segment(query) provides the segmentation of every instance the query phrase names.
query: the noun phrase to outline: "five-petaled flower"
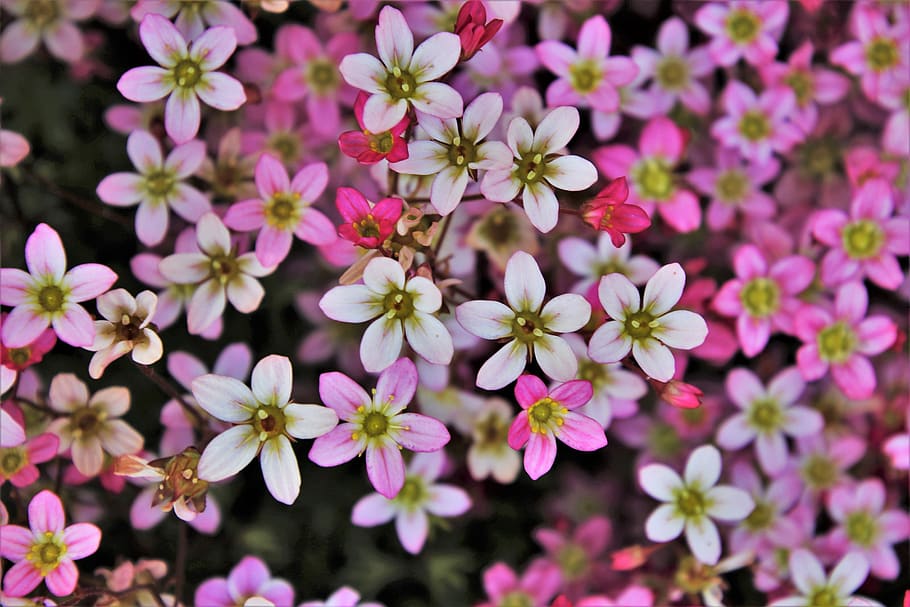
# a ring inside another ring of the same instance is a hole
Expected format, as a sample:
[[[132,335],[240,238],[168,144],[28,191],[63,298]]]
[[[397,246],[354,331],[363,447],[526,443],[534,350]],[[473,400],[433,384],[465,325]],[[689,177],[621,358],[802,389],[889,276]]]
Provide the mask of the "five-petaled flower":
[[[344,221],[338,228],[338,232],[341,237],[365,248],[372,249],[380,248],[395,231],[396,225],[402,213],[402,200],[398,198],[385,198],[373,205],[356,189],[347,187],[339,187],[336,194],[336,206]]]
[[[99,379],[108,365],[117,359],[132,352],[132,359],[139,364],[150,365],[160,359],[163,353],[163,345],[155,327],[151,322],[155,314],[157,303],[157,296],[150,291],[142,291],[135,298],[123,289],[116,289],[101,296],[96,300],[99,313],[106,319],[95,321],[95,341],[87,349],[95,352],[89,364],[89,374],[94,379]]]

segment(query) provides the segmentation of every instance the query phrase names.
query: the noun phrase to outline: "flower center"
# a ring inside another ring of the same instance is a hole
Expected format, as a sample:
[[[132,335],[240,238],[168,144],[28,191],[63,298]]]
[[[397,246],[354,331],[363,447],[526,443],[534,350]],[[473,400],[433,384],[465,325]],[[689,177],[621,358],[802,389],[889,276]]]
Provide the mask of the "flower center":
[[[587,572],[589,565],[589,559],[587,554],[583,548],[577,545],[569,543],[560,549],[556,556],[556,560],[565,578],[569,580],[574,580],[580,578]]]
[[[197,468],[200,454],[195,447],[188,447],[178,454],[165,460],[158,460],[149,464],[161,464],[164,470],[164,478],[157,488],[153,501],[152,506],[158,506],[162,504],[172,505],[177,500],[184,497],[191,499],[199,512],[205,507],[205,494],[209,484],[197,477]]]
[[[523,312],[517,313],[512,322],[512,335],[523,343],[532,343],[544,335],[544,324],[539,315],[531,312]]]
[[[743,287],[740,293],[740,301],[750,316],[758,318],[763,318],[772,315],[779,309],[780,301],[780,292],[777,283],[770,278],[759,277],[748,281]]]
[[[337,89],[339,81],[338,72],[333,63],[325,59],[316,59],[308,63],[306,74],[306,79],[310,89],[317,93],[324,95],[332,92]]]
[[[549,397],[545,397],[532,405],[528,410],[528,417],[532,432],[542,434],[546,434],[548,429],[553,430],[564,424],[564,416],[569,410]]]
[[[389,319],[396,318],[403,320],[411,316],[414,312],[414,305],[412,295],[404,290],[394,289],[384,297],[383,303],[385,316]]]
[[[751,405],[748,414],[748,420],[751,425],[762,433],[770,434],[778,430],[783,422],[783,414],[780,406],[778,402],[771,398],[755,400]]]
[[[727,32],[731,40],[736,44],[743,45],[751,43],[757,36],[760,30],[761,22],[758,16],[752,12],[744,8],[731,10],[725,22]]]
[[[502,205],[496,205],[500,208],[494,209],[475,225],[474,231],[481,241],[489,244],[492,248],[496,249],[507,246],[520,240],[522,235],[521,227],[515,215]]]
[[[448,159],[450,164],[457,167],[464,167],[471,163],[476,161],[476,151],[474,142],[463,138],[459,136],[455,136],[448,148]]]
[[[716,194],[720,201],[729,204],[735,204],[740,203],[748,192],[750,182],[748,176],[740,170],[736,169],[729,169],[719,173],[716,180],[715,187]]]
[[[578,93],[585,94],[590,93],[597,89],[602,80],[602,74],[599,68],[595,62],[589,60],[577,62],[569,66],[570,78],[572,86]]]
[[[100,430],[107,415],[102,410],[87,406],[79,408],[73,412],[70,421],[70,425],[72,433],[75,438],[91,437],[96,435]]]
[[[809,456],[802,467],[802,475],[804,480],[812,489],[819,490],[827,489],[834,485],[838,478],[838,469],[832,460],[825,455],[816,453]]]
[[[799,167],[803,173],[811,178],[820,179],[836,171],[840,162],[841,146],[833,137],[810,139],[800,146],[798,151]]]
[[[631,337],[636,340],[640,340],[647,339],[651,334],[653,329],[657,328],[659,324],[649,312],[643,311],[639,311],[628,316],[625,321],[625,332]]]
[[[658,423],[651,427],[648,433],[647,443],[650,450],[659,458],[668,458],[678,454],[682,446],[680,438],[678,434],[674,428],[668,424]]]
[[[201,79],[203,72],[199,63],[190,59],[184,59],[179,62],[172,69],[173,78],[177,86],[186,89],[193,89]]]
[[[121,322],[115,325],[116,337],[116,341],[134,341],[144,336],[140,326],[144,320],[127,314],[123,314],[121,318]]]
[[[253,426],[258,434],[259,440],[263,442],[273,437],[280,435],[285,432],[286,420],[285,415],[279,407],[268,405],[270,406],[261,406],[257,409],[256,414],[253,419]]]
[[[61,288],[55,285],[48,285],[41,288],[37,296],[38,303],[44,312],[49,313],[53,313],[61,311],[64,303],[65,297]]]
[[[774,520],[776,512],[775,508],[769,503],[762,501],[756,501],[754,508],[747,518],[743,522],[744,526],[749,530],[753,532],[764,530],[770,527]]]
[[[518,179],[526,185],[531,185],[542,179],[546,165],[545,157],[540,153],[529,152],[521,158],[515,171]]]
[[[474,439],[476,444],[482,448],[500,447],[504,445],[508,435],[509,424],[502,418],[494,413],[490,413],[476,422],[474,428]]]
[[[771,129],[766,115],[759,110],[748,110],[741,116],[738,128],[740,134],[749,141],[754,142],[764,139],[770,134]]]
[[[811,594],[806,607],[838,607],[844,603],[835,591],[828,587],[821,587],[814,590]]]
[[[384,413],[374,411],[367,414],[362,423],[362,428],[369,438],[373,438],[381,436],[386,434],[389,426],[388,417]]]
[[[707,506],[704,494],[696,488],[692,487],[685,487],[674,491],[674,498],[677,511],[687,518],[699,518],[705,514]]]
[[[794,92],[799,106],[804,107],[811,101],[814,93],[814,85],[812,77],[809,72],[802,70],[794,70],[785,77],[784,81]]]
[[[526,593],[522,591],[513,591],[504,596],[498,604],[497,607],[532,607],[536,604],[535,600]]]
[[[883,230],[872,220],[857,220],[844,226],[842,233],[843,246],[849,257],[861,260],[873,258],[879,254],[885,240]]]
[[[857,343],[857,339],[853,330],[844,321],[838,321],[826,327],[819,332],[817,338],[817,343],[820,357],[827,362],[836,363],[842,363],[846,361],[853,352]]]
[[[596,393],[600,387],[608,383],[608,374],[605,366],[590,360],[585,359],[580,361],[578,367],[578,377],[590,382]]]
[[[385,131],[378,134],[373,134],[368,131],[364,131],[368,138],[370,150],[382,154],[388,154],[394,146],[394,139],[390,131]]]
[[[878,526],[875,519],[866,511],[851,512],[846,518],[845,525],[846,534],[853,543],[863,547],[871,547],[874,543],[878,534]]]
[[[661,201],[669,200],[674,191],[673,176],[671,172],[671,168],[665,160],[659,157],[642,159],[632,171],[632,178],[641,197],[646,200]]]
[[[279,131],[270,135],[267,144],[268,148],[278,154],[284,165],[291,165],[296,163],[301,154],[301,146],[299,137],[293,133]]]
[[[25,4],[25,9],[23,15],[24,19],[29,22],[35,29],[42,30],[48,25],[57,20],[60,15],[59,6],[59,0],[31,0]]]
[[[417,87],[416,79],[408,71],[404,71],[399,67],[395,66],[388,73],[385,83],[386,89],[391,97],[396,100],[407,99],[413,97]]]
[[[895,66],[899,63],[899,54],[897,46],[894,40],[880,36],[876,36],[865,48],[865,54],[867,63],[873,70],[878,72],[887,70]]]
[[[300,218],[300,194],[293,192],[278,192],[266,203],[264,211],[266,222],[270,225],[277,228],[286,230],[295,228]]]
[[[355,231],[363,238],[378,238],[381,234],[379,225],[372,214],[369,214],[359,222],[354,222],[352,225]]]
[[[4,357],[3,364],[9,368],[20,370],[24,369],[31,357],[31,348],[27,346],[18,348],[4,349]]]
[[[147,174],[144,178],[144,183],[146,191],[154,198],[163,198],[172,192],[176,183],[176,179],[173,172],[162,169]]]
[[[210,267],[211,275],[215,278],[222,284],[226,284],[239,274],[239,266],[237,261],[232,255],[218,255],[211,258]]]
[[[52,532],[46,531],[43,536],[34,543],[27,554],[26,559],[32,563],[40,571],[42,576],[46,576],[50,572],[55,570],[67,552],[67,547],[63,542],[62,538]]]
[[[418,476],[407,476],[405,482],[401,489],[394,499],[394,501],[412,510],[416,508],[426,501],[427,495],[427,491],[423,479]]]
[[[664,89],[670,91],[676,91],[682,89],[689,81],[689,68],[687,64],[681,57],[675,56],[666,56],[658,65],[656,70],[655,77],[659,85]]]
[[[12,447],[10,448],[0,449],[0,476],[7,478],[11,477],[21,470],[27,462],[27,458],[25,454],[25,450],[21,447]]]

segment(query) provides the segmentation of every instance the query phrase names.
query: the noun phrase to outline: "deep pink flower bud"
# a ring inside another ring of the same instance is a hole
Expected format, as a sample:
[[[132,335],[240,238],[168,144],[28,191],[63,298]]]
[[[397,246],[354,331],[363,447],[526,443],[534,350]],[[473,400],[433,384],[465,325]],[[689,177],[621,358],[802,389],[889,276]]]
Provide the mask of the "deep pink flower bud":
[[[593,199],[582,206],[581,213],[583,220],[597,230],[607,232],[610,236],[614,246],[619,247],[623,245],[626,239],[625,234],[642,232],[651,225],[650,217],[641,207],[624,203],[630,194],[626,177],[620,177],[613,180]]]
[[[699,407],[702,403],[703,392],[695,386],[678,380],[672,380],[664,385],[658,392],[661,398],[673,406],[678,408],[691,409]]]
[[[459,10],[454,31],[460,38],[462,48],[461,60],[466,61],[472,58],[484,45],[490,41],[503,25],[503,19],[494,19],[486,23],[486,11],[482,3],[478,0],[469,0]]]

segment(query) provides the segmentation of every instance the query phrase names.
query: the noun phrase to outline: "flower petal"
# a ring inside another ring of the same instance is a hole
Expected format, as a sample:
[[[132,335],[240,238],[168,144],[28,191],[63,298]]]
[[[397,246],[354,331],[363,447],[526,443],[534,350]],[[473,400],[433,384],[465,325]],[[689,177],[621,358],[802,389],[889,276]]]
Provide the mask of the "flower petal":
[[[244,424],[232,427],[214,438],[205,448],[199,460],[197,471],[199,478],[211,482],[219,481],[236,474],[245,468],[255,457],[258,451],[260,442],[257,434],[251,425]]]
[[[405,468],[401,453],[395,443],[390,440],[381,444],[368,444],[366,451],[366,459],[367,473],[371,483],[378,492],[389,499],[393,499],[403,486],[405,479]]]
[[[685,524],[685,518],[677,514],[675,505],[665,504],[658,507],[648,518],[645,524],[645,532],[649,540],[656,542],[667,542],[672,540],[679,536],[682,532]]]
[[[301,478],[297,460],[290,442],[285,436],[280,435],[266,441],[261,451],[260,460],[263,476],[268,490],[277,501],[288,505],[293,504],[300,492]]]

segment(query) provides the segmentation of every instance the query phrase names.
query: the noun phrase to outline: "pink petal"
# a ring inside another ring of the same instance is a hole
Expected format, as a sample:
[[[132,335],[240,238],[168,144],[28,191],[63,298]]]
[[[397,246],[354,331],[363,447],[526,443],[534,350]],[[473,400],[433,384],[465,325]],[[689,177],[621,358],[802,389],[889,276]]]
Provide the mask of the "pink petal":
[[[144,66],[131,69],[122,75],[117,84],[117,88],[124,97],[132,101],[143,103],[156,101],[170,94],[174,89],[174,85],[166,80],[169,71],[156,66]]]
[[[384,524],[392,520],[395,516],[397,511],[394,506],[394,502],[377,493],[372,493],[358,500],[353,509],[351,516],[351,522],[358,526],[367,527],[371,527]]]
[[[189,56],[199,62],[202,71],[209,72],[204,78],[216,75],[210,71],[220,68],[236,50],[237,40],[233,27],[217,26],[207,30],[194,39],[190,47]]]
[[[90,263],[76,266],[67,272],[66,281],[69,288],[71,301],[80,302],[95,298],[109,290],[118,277],[109,267],[100,264]]]
[[[358,427],[350,423],[345,423],[338,426],[329,432],[317,438],[313,443],[308,456],[310,460],[322,467],[329,467],[336,466],[349,461],[360,454],[361,450],[360,444],[352,439],[352,435]]]
[[[16,525],[3,525],[3,534],[0,534],[0,556],[15,562],[24,560],[35,540],[35,537],[29,529]]]
[[[405,477],[405,468],[401,453],[393,442],[387,442],[380,445],[369,444],[366,448],[366,459],[367,473],[373,487],[381,494],[388,498],[393,499],[397,495],[404,483]]]
[[[28,560],[21,560],[8,569],[5,575],[3,587],[5,595],[12,597],[18,597],[25,596],[40,584],[43,578],[41,572]]]
[[[194,138],[198,132],[201,120],[201,110],[198,97],[193,93],[185,93],[181,91],[176,91],[168,97],[164,111],[165,127],[168,135],[178,144],[184,143]]]
[[[558,430],[558,438],[571,448],[581,451],[595,451],[607,445],[607,439],[600,424],[589,417],[570,411],[564,416],[564,423]]]
[[[32,499],[28,507],[29,525],[33,534],[37,536],[49,531],[55,533],[64,529],[65,519],[62,503],[59,497],[50,491],[44,489]]]
[[[222,111],[232,111],[237,109],[247,101],[243,86],[237,79],[219,72],[211,72],[204,75],[200,82],[195,88],[195,92],[202,101],[209,106]]]
[[[0,35],[0,60],[5,63],[14,63],[23,59],[32,53],[39,43],[40,35],[25,19],[16,19],[7,25]]]
[[[91,317],[81,305],[71,304],[63,315],[52,320],[52,324],[59,338],[66,343],[75,347],[89,346],[94,342],[95,328]]]
[[[28,305],[19,305],[13,309],[5,319],[1,329],[3,342],[6,347],[15,348],[27,346],[36,340],[51,322],[45,317],[36,315]]]
[[[411,511],[406,511],[399,514],[396,519],[396,530],[403,547],[411,554],[418,554],[421,550],[426,540],[429,529],[429,522],[426,513],[422,510],[419,509]]]
[[[295,235],[302,240],[316,246],[320,246],[331,244],[336,238],[336,232],[334,224],[324,214],[317,210],[312,208],[308,208],[303,213],[300,222],[294,232]]]
[[[349,420],[356,415],[356,409],[362,406],[367,407],[371,402],[371,398],[363,388],[347,376],[339,372],[322,373],[319,378],[319,394],[323,403],[335,410],[341,419]]]
[[[556,439],[553,433],[541,434],[532,432],[530,436],[525,450],[524,459],[524,465],[525,469],[532,480],[536,480],[551,469],[555,459],[557,450],[556,443]],[[598,424],[598,429],[602,431]]]
[[[517,450],[522,448],[529,440],[531,432],[527,411],[521,411],[510,426],[508,434],[508,443],[511,448]]]
[[[17,306],[23,303],[27,300],[29,286],[33,283],[33,279],[28,273],[16,268],[0,268],[0,304],[10,306]]]
[[[67,556],[71,559],[78,560],[95,553],[100,545],[101,536],[101,532],[99,528],[93,524],[89,523],[79,523],[66,527],[63,534],[63,539],[67,549]]]
[[[59,23],[56,27],[44,33],[44,42],[50,54],[66,62],[72,63],[81,59],[84,51],[84,45],[82,35],[80,31],[73,23],[64,21]]]
[[[396,441],[402,446],[410,450],[420,452],[428,452],[440,449],[450,441],[450,434],[444,425],[434,418],[414,413],[406,413],[395,416],[395,423],[403,425],[406,429],[402,430],[396,437]]]
[[[232,596],[252,596],[258,594],[260,587],[270,579],[271,574],[265,563],[259,558],[252,556],[245,556],[237,565],[233,567],[227,579],[228,589]]]
[[[869,360],[863,356],[854,353],[844,364],[831,364],[831,373],[835,382],[848,398],[857,399],[869,398],[875,390],[876,382],[874,370]]]
[[[226,296],[224,287],[216,280],[208,280],[198,287],[193,294],[187,307],[188,313],[187,317],[188,329],[191,334],[199,334],[203,332],[222,315],[226,306]]]
[[[62,242],[57,232],[45,223],[38,225],[28,239],[25,248],[26,264],[30,273],[37,278],[46,276],[52,278],[54,283],[60,282],[66,270],[66,257]]]
[[[533,375],[527,374],[523,374],[518,379],[515,386],[515,397],[521,407],[525,410],[548,395],[547,387],[541,379]]]
[[[187,55],[187,49],[186,42],[175,26],[166,18],[157,14],[149,14],[143,18],[139,28],[140,37],[146,49],[155,61],[164,67],[173,67],[183,58]]]
[[[527,361],[527,347],[515,339],[502,347],[482,365],[477,375],[476,386],[489,390],[496,390],[504,387],[516,379],[524,369]]]

